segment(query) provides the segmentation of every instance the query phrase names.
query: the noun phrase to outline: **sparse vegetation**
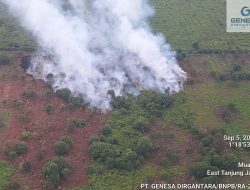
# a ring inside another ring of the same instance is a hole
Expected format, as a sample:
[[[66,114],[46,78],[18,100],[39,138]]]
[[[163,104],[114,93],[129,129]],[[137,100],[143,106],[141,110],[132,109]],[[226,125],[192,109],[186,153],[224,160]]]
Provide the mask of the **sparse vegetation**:
[[[26,130],[22,132],[21,135],[22,140],[24,140],[33,139],[37,137],[37,133],[30,131],[26,131]]]
[[[27,162],[27,161],[23,163],[22,168],[23,172],[27,172],[26,173],[31,171],[32,167],[30,163],[31,162]]]
[[[47,150],[43,148],[41,148],[38,152],[36,158],[37,156],[38,161],[39,160],[45,159],[44,158],[46,155],[47,154]]]
[[[4,128],[5,127],[5,123],[4,122],[0,120],[0,130]]]
[[[25,70],[26,70],[30,67],[31,63],[31,57],[27,56],[23,56],[25,57],[22,57],[21,62],[21,67]]]
[[[64,89],[59,89],[56,91],[56,95],[61,98],[67,101],[70,99],[71,95],[71,91],[67,88],[62,88]]]
[[[168,150],[167,155],[168,159],[173,163],[175,163],[179,162],[179,156],[176,150],[172,149],[170,150]]]
[[[26,122],[28,119],[28,114],[26,113],[21,113],[23,114],[19,115],[19,120],[23,122]]]
[[[202,1],[164,0],[152,0],[156,8],[156,16],[150,19],[155,31],[163,32],[167,40],[176,52],[177,58],[181,65],[184,65],[189,77],[185,84],[184,92],[179,93],[169,96],[169,92],[163,93],[144,92],[137,97],[116,97],[114,91],[107,91],[112,99],[112,109],[107,122],[100,116],[103,128],[99,137],[93,137],[89,139],[90,151],[93,161],[88,170],[89,186],[82,189],[119,189],[124,190],[136,188],[140,183],[147,182],[151,183],[156,179],[168,181],[182,179],[193,182],[209,184],[231,182],[231,179],[227,179],[206,175],[206,169],[219,170],[217,169],[234,170],[239,160],[249,160],[249,153],[243,149],[229,149],[228,144],[223,141],[223,135],[249,134],[250,111],[249,90],[250,73],[249,68],[249,56],[240,54],[247,54],[250,50],[248,40],[249,34],[225,34],[225,24],[220,18],[225,18],[225,1],[206,0]],[[13,100],[8,96],[3,96],[0,111],[0,131],[1,135],[13,127],[8,123],[14,119],[10,114],[3,113],[2,108],[10,112],[14,111],[17,118],[14,122],[14,127],[25,127],[17,137],[30,143],[41,141],[43,147],[27,152],[36,151],[37,159],[45,163],[51,152],[44,147],[48,131],[52,137],[57,128],[57,123],[42,123],[42,134],[44,139],[35,137],[40,137],[40,126],[36,126],[41,120],[32,116],[38,117],[34,109],[34,113],[27,110],[27,104],[39,103],[41,99],[40,92],[30,88],[24,90],[23,97]],[[31,81],[16,69],[11,50],[31,50],[35,47],[29,36],[16,23],[15,19],[3,16],[7,9],[0,4],[0,37],[0,50],[6,50],[0,53],[0,65],[5,65],[0,76],[3,82],[0,91],[14,81],[24,84]],[[56,96],[66,100],[60,107],[60,112],[63,116],[69,114],[72,119],[66,122],[66,131],[77,131],[71,137],[76,136],[80,127],[86,126],[86,131],[89,130],[85,120],[78,119],[74,112],[79,105],[81,109],[87,105],[82,95],[73,98],[70,89],[61,89],[56,91]],[[64,158],[57,158],[47,162],[43,169],[43,175],[47,182],[47,187],[54,188],[70,174],[70,166]],[[5,162],[0,161],[0,189],[6,188],[22,188],[23,182],[9,181],[9,178],[14,171],[14,167]],[[60,155],[71,154],[69,147],[73,146],[68,138],[52,139],[57,140],[54,151]],[[12,145],[3,152],[9,159],[13,159],[27,151],[23,145],[16,147]],[[21,52],[16,54],[22,58],[21,67],[26,70],[30,65],[30,58]],[[53,93],[51,89],[41,94],[47,103],[54,99]],[[54,77],[51,73],[46,76],[47,83],[51,86],[54,81]],[[30,167],[28,163],[20,163],[17,158],[16,161],[23,171]],[[52,113],[55,108],[43,104],[39,108],[44,106],[44,111]],[[35,79],[31,79],[33,87],[38,84]],[[157,125],[167,127],[158,131]],[[243,178],[236,182],[244,183],[246,178]],[[49,115],[57,120],[56,114]],[[90,120],[90,128],[95,123]],[[202,20],[196,19],[202,15]],[[99,125],[99,119],[94,118]],[[157,158],[158,154],[164,157]],[[150,163],[152,158],[154,165]]]
[[[13,103],[15,108],[19,108],[25,103],[21,100],[14,100],[14,102]]]
[[[0,57],[0,66],[3,65],[8,65],[12,62],[11,61],[7,56],[2,56],[4,57]]]
[[[15,159],[18,156],[24,154],[28,151],[28,148],[25,142],[19,141],[15,141],[17,142],[14,142],[7,144],[5,149],[4,153],[7,157],[7,158],[11,159]]]
[[[74,119],[69,120],[67,124],[67,129],[69,132],[73,132],[77,130],[77,128],[81,128],[85,126],[86,125],[86,121],[85,120],[73,118]]]
[[[166,181],[170,179],[170,175],[168,171],[163,171],[161,174],[161,179]]]
[[[49,114],[53,112],[54,108],[51,104],[47,104],[47,106],[46,104],[44,108],[45,112],[47,112]]]
[[[36,96],[36,93],[35,92],[31,90],[28,90],[24,92],[23,95],[24,97],[28,98],[32,98]]]
[[[20,188],[21,186],[19,182],[17,181],[10,181],[10,183],[9,181],[5,187],[6,188],[9,190],[16,190]]]

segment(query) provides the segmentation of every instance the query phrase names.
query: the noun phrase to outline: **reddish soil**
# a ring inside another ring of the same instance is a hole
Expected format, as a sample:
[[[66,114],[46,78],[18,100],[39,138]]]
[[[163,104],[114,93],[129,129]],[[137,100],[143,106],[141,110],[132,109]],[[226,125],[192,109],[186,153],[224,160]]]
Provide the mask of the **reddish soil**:
[[[53,94],[49,98],[44,94],[50,90],[48,86],[42,81],[36,81],[31,77],[26,75],[24,70],[19,67],[20,62],[17,58],[14,62],[14,65],[8,66],[1,66],[0,72],[5,74],[7,76],[0,76],[1,80],[0,87],[0,110],[3,109],[7,110],[12,113],[8,126],[1,132],[0,141],[0,160],[7,160],[7,158],[3,156],[4,149],[7,143],[17,140],[24,140],[28,146],[28,151],[24,156],[19,156],[13,161],[8,160],[17,166],[13,179],[20,181],[23,186],[22,189],[43,190],[45,183],[42,176],[42,169],[44,164],[49,160],[56,156],[53,150],[53,147],[56,141],[61,137],[66,135],[71,137],[73,142],[73,147],[68,156],[65,157],[69,162],[72,168],[72,174],[65,180],[60,185],[66,188],[81,186],[87,184],[88,179],[87,178],[86,170],[91,160],[88,153],[89,145],[88,138],[99,134],[102,125],[106,120],[109,115],[97,113],[88,109],[76,108],[72,110],[67,109],[67,103]],[[68,119],[69,120],[73,118],[84,119],[87,123],[85,127],[77,129],[75,132],[68,132],[66,127]],[[32,172],[25,174],[21,171],[21,164],[28,160],[32,166]],[[34,138],[26,140],[22,139],[22,132],[26,130],[34,132],[36,135]],[[23,92],[27,90],[32,90],[36,92],[38,96],[31,98],[27,98],[23,97]],[[53,113],[49,114],[44,111],[44,105],[49,104],[53,105],[54,109]],[[21,100],[25,103],[20,108],[16,108],[13,103],[14,100]],[[38,159],[37,155],[43,148],[46,152],[46,153],[43,159]],[[22,113],[26,113],[28,117],[27,121],[21,121],[19,117]],[[25,76],[25,80],[22,80],[22,76]]]
[[[201,83],[211,81],[213,80],[209,73],[202,73],[195,70],[194,65],[199,64],[198,60],[194,59],[191,58],[193,57],[188,57],[180,61],[180,65],[183,70],[187,73],[188,77],[189,80],[193,80],[195,84],[196,83]]]
[[[200,146],[198,141],[194,139],[189,131],[176,127],[166,127],[162,125],[155,125],[151,130],[149,134],[150,137],[155,145],[157,146],[157,150],[155,151],[153,155],[147,162],[155,164],[158,166],[162,167],[164,167],[160,165],[162,160],[167,158],[167,152],[170,150],[175,150],[178,152],[179,160],[175,163],[173,163],[169,162],[169,166],[168,168],[172,166],[178,166],[181,162],[181,165],[190,164],[198,159],[199,156]],[[171,183],[188,183],[190,182],[190,178],[191,176],[189,172],[187,172],[183,174],[183,178],[177,178],[171,179]],[[189,154],[186,153],[187,149],[190,149],[191,153]],[[158,182],[161,179],[157,179]]]

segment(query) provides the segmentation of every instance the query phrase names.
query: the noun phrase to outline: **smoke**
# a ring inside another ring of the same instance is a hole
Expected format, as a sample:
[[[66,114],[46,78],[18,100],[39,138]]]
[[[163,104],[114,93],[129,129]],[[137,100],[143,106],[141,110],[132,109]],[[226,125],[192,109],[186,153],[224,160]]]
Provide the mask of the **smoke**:
[[[117,96],[129,94],[137,95],[144,90],[153,90],[159,92],[164,92],[167,90],[171,92],[178,92],[182,87],[182,83],[185,79],[186,75],[177,63],[175,56],[175,52],[171,50],[171,47],[165,43],[164,37],[160,34],[153,34],[147,21],[149,17],[153,16],[154,11],[147,0],[18,0],[0,0],[9,6],[11,12],[20,19],[22,25],[34,35],[39,43],[41,48],[33,59],[32,64],[28,72],[37,78],[46,80],[46,76],[51,72],[54,77],[53,84],[54,89],[67,87],[76,95],[82,94],[85,100],[92,107],[97,107],[103,110],[108,110],[109,106],[110,98],[106,91],[113,90]]]

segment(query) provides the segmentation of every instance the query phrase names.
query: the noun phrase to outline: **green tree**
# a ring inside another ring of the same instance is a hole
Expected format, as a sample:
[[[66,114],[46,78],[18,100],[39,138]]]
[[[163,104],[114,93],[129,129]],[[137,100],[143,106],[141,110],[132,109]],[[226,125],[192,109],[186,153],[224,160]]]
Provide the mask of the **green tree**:
[[[154,146],[150,139],[147,137],[141,137],[138,141],[136,147],[136,152],[140,155],[145,156],[143,157],[147,157],[150,152],[154,149]]]
[[[108,143],[96,141],[95,141],[91,144],[90,149],[91,154],[94,158],[94,159],[105,162],[108,159],[117,157],[116,156],[116,149],[117,149],[115,145],[112,145]]]
[[[72,147],[72,142],[70,138],[66,136],[62,137],[61,136],[60,140],[55,143],[54,148],[55,153],[59,155],[64,155],[68,154],[70,150]]]
[[[70,99],[71,95],[71,91],[67,88],[62,88],[64,89],[59,89],[56,91],[56,95],[61,98],[67,101]]]
[[[46,180],[50,183],[54,185],[55,185],[60,182],[63,178],[66,178],[69,174],[71,170],[69,165],[67,161],[63,158],[61,157],[57,157],[49,161],[44,165],[43,170],[43,175]]]
[[[207,162],[199,162],[197,163],[193,163],[195,164],[191,165],[190,169],[192,174],[193,175],[198,178],[202,178],[207,176],[207,170],[210,170],[214,167],[210,166]]]

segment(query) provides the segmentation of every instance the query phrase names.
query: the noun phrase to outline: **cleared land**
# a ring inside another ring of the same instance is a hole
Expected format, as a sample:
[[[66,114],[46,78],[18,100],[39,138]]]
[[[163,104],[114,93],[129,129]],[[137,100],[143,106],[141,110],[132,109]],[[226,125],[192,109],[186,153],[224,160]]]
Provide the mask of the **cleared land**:
[[[9,17],[4,7],[0,3],[0,34],[4,37],[0,39],[0,50],[17,50],[15,51],[0,51],[0,58],[10,58],[10,64],[0,66],[0,161],[0,177],[0,189],[5,185],[18,183],[22,189],[42,189],[46,183],[42,173],[45,163],[55,157],[54,145],[65,135],[72,139],[72,146],[69,152],[63,156],[69,163],[72,170],[69,176],[57,184],[67,189],[102,190],[126,190],[139,189],[139,184],[145,182],[157,182],[184,183],[189,182],[218,183],[244,183],[249,181],[249,177],[237,178],[210,178],[203,174],[205,169],[213,167],[230,169],[235,165],[235,161],[247,161],[250,157],[250,152],[243,149],[231,149],[222,140],[222,135],[250,134],[250,86],[249,82],[250,66],[249,46],[250,34],[229,34],[225,32],[225,1],[207,0],[152,0],[153,4],[156,8],[156,16],[151,20],[155,31],[163,33],[171,46],[181,54],[180,64],[188,74],[189,78],[185,85],[184,91],[175,95],[171,99],[147,91],[137,98],[130,97],[126,100],[121,98],[113,101],[113,109],[108,115],[96,113],[81,106],[72,107],[72,103],[61,99],[44,82],[35,80],[26,74],[20,67],[20,59],[27,52],[19,52],[26,49],[32,50],[35,45],[24,30],[18,25],[16,20]],[[5,155],[6,145],[13,141],[21,141],[26,143],[28,151],[12,159],[13,153]],[[32,167],[31,172],[24,172],[22,167],[25,162],[29,162]],[[80,119],[86,125],[81,128],[79,124],[72,126],[72,119]],[[162,107],[163,103],[169,103],[170,99],[171,105],[166,104]]]

